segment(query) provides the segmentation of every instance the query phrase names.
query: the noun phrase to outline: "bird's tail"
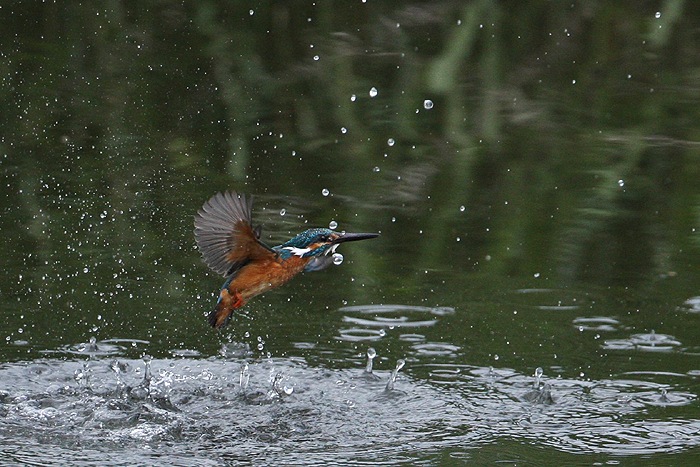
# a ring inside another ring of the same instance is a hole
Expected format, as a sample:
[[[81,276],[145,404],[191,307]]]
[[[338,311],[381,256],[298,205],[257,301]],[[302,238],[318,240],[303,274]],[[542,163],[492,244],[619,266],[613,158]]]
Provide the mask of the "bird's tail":
[[[240,293],[235,292],[232,296],[225,287],[221,292],[215,308],[208,314],[208,321],[212,327],[219,329],[227,325],[231,318],[235,309],[244,306],[244,301]]]

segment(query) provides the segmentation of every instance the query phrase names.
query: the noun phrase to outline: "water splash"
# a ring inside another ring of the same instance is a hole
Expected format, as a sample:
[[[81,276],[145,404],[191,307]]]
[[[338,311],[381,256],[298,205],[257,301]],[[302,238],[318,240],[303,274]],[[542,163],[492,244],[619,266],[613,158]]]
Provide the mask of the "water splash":
[[[89,386],[90,372],[91,374],[90,363],[90,359],[84,361],[81,369],[75,370],[74,375],[74,380],[78,383],[79,387],[84,388],[88,388]]]
[[[152,375],[151,364],[152,358],[150,355],[146,354],[144,355],[143,355],[142,359],[145,365],[143,385],[145,386],[149,386],[152,379]]]
[[[281,372],[275,374],[272,383],[270,391],[268,393],[268,398],[273,399],[284,397],[292,394],[294,390],[293,386],[287,386],[282,383],[284,376]]]
[[[394,370],[392,372],[387,382],[385,390],[387,391],[391,391],[394,389],[394,385],[397,378],[398,373],[405,365],[405,359],[399,359]]]
[[[126,372],[128,368],[128,364],[124,363],[120,363],[116,358],[110,362],[109,368],[116,374],[116,394],[119,396],[123,395],[126,389],[126,385],[123,380],[122,374]]]
[[[534,388],[539,390],[540,389],[541,379],[542,375],[543,377],[543,371],[542,367],[537,367],[534,373],[535,378],[534,387]]]
[[[144,373],[144,377],[140,384],[132,388],[129,393],[131,397],[136,398],[134,399],[144,400],[150,397],[151,393],[151,386],[152,376],[151,365],[152,357],[147,354],[143,354],[142,360],[145,366]]]
[[[555,403],[554,399],[551,392],[551,387],[550,383],[546,383],[542,384],[543,369],[541,367],[537,367],[534,374],[535,380],[533,387],[533,389],[525,393],[522,397],[523,400],[529,402],[536,404],[550,405]]]
[[[250,377],[250,372],[248,363],[244,363],[241,367],[239,379],[239,389],[241,393],[245,392],[248,386]]]
[[[377,355],[376,351],[373,347],[369,347],[367,351],[367,362],[365,370],[366,373],[371,374],[372,374],[373,370],[373,360],[376,356]]]

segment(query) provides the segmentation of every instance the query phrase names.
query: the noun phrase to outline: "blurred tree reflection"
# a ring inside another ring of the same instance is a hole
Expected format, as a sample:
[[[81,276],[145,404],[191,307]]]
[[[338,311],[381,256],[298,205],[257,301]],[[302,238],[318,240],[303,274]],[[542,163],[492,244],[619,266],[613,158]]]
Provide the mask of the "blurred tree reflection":
[[[455,2],[259,2],[253,7],[234,1],[189,2],[13,3],[2,7],[0,50],[2,148],[3,246],[8,270],[30,269],[35,290],[65,291],[67,284],[44,280],[73,270],[64,280],[98,308],[109,300],[85,291],[81,272],[86,267],[103,288],[136,287],[135,278],[157,278],[167,296],[190,297],[207,279],[183,280],[197,260],[191,236],[191,213],[215,190],[231,188],[307,200],[308,220],[343,219],[352,227],[380,229],[394,256],[390,262],[357,253],[350,270],[418,287],[421,276],[404,272],[429,269],[531,276],[535,272],[564,281],[587,280],[604,283],[643,283],[673,271],[697,276],[699,109],[698,4],[679,0],[659,2]],[[28,294],[24,278],[2,284],[10,296]],[[317,195],[326,186],[338,197],[320,204]],[[262,205],[280,206],[279,200],[268,198]]]

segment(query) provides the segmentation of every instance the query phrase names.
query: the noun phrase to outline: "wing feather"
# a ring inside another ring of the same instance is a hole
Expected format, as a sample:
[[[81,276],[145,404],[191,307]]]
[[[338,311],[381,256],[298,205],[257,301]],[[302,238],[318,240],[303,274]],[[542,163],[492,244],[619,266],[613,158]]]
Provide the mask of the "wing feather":
[[[194,234],[196,242],[204,261],[213,271],[226,276],[233,274],[252,260],[275,257],[275,253],[267,246],[260,242],[260,229],[252,226],[252,198],[232,191],[216,194],[205,203],[195,216],[194,223],[195,227]]]

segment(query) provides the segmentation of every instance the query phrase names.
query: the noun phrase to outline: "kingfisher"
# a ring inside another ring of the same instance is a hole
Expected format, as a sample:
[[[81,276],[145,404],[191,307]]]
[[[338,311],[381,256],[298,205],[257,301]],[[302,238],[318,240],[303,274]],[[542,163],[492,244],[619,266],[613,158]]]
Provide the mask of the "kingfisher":
[[[260,240],[261,228],[253,225],[252,218],[253,197],[232,191],[214,194],[197,213],[194,220],[194,236],[204,261],[211,270],[226,277],[215,306],[208,316],[209,325],[217,329],[227,326],[234,311],[244,306],[250,299],[271,289],[282,285],[303,271],[318,271],[324,269],[333,262],[333,255],[340,243],[378,237],[379,233],[353,233],[339,232],[326,228],[314,228],[306,230],[280,245],[271,248]]]

